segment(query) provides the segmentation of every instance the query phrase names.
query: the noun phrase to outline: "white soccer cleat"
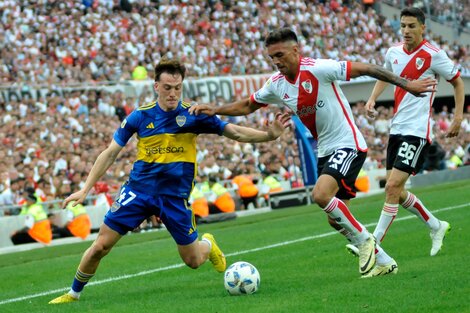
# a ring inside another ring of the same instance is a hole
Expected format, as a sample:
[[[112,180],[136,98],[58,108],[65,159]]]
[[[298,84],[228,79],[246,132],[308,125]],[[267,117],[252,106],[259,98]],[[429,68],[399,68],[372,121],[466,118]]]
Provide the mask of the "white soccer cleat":
[[[375,238],[371,235],[369,235],[369,238],[363,242],[357,245],[359,256],[359,271],[361,274],[365,274],[369,272],[375,265],[376,261],[375,248],[376,243]]]
[[[361,276],[361,278],[368,278],[377,276],[381,276],[389,274],[397,274],[398,270],[398,266],[395,260],[392,259],[388,264],[380,265],[381,264],[376,264],[374,268],[368,273],[364,275]]]
[[[430,253],[431,256],[435,256],[441,249],[443,244],[443,241],[446,235],[451,229],[451,227],[449,223],[445,221],[440,221],[439,224],[440,224],[439,228],[435,231],[430,231],[430,236],[432,240],[432,247]]]

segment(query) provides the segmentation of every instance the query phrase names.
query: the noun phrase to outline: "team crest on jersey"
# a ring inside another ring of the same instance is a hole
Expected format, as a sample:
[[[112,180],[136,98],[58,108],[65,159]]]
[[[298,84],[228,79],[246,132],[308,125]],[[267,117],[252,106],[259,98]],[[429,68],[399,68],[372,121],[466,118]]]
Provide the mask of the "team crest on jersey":
[[[420,57],[416,58],[416,66],[417,70],[420,70],[423,66],[425,62],[425,59],[423,58],[418,58]]]
[[[305,91],[310,94],[311,92],[312,94],[312,84],[310,80],[307,80],[301,83],[301,84]]]
[[[181,115],[180,115],[176,117],[176,122],[178,126],[182,127],[186,122],[186,117]]]

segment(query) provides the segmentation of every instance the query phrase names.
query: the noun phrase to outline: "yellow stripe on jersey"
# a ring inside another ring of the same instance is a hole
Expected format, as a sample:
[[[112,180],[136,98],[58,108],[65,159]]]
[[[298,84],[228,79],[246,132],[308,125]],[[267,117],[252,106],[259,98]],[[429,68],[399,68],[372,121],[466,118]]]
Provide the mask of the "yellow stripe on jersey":
[[[158,101],[153,101],[153,102],[146,104],[138,108],[137,110],[145,110],[150,109],[156,106],[157,102]]]
[[[197,135],[192,133],[182,133],[180,134],[159,134],[147,137],[140,137],[137,146],[137,159],[149,163],[162,163],[166,164],[176,162],[189,162],[196,163],[196,139]]]
[[[191,103],[183,101],[182,100],[181,105],[183,108],[189,108],[191,105]]]

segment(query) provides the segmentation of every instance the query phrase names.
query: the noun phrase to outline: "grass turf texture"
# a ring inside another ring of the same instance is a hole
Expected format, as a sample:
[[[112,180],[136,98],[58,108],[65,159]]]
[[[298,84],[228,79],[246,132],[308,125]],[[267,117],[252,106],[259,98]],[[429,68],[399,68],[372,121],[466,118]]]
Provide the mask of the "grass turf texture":
[[[428,228],[415,217],[407,218],[410,214],[401,208],[382,246],[398,262],[399,270],[397,275],[364,279],[359,279],[357,259],[345,252],[346,239],[337,234],[333,234],[324,214],[317,205],[283,209],[221,223],[199,226],[199,233],[212,232],[227,256],[228,264],[243,260],[254,264],[261,273],[261,288],[255,295],[232,297],[223,288],[223,275],[215,272],[209,262],[196,271],[182,265],[173,241],[167,231],[126,235],[102,262],[96,275],[86,287],[79,302],[52,306],[48,301],[68,290],[82,254],[91,242],[52,247],[0,256],[0,312],[257,312],[438,312],[470,312],[468,297],[470,290],[468,267],[470,263],[470,233],[468,229],[470,218],[470,180],[449,184],[412,190],[432,212],[446,207],[451,209],[434,213],[437,217],[449,221],[453,227],[442,250],[436,257],[429,257],[431,243]],[[372,231],[378,219],[384,198],[384,194],[352,200],[351,208],[356,217]]]

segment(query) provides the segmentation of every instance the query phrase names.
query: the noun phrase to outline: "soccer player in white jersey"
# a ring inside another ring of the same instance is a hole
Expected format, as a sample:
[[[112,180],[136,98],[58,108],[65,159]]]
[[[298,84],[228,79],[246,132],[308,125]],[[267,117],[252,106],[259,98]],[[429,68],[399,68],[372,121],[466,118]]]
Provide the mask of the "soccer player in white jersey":
[[[377,240],[382,241],[397,213],[399,204],[415,215],[429,227],[432,244],[430,255],[434,256],[440,251],[444,237],[450,229],[449,223],[438,219],[429,211],[417,197],[405,189],[405,183],[411,174],[416,174],[422,167],[424,159],[431,141],[431,127],[430,123],[434,93],[430,93],[423,97],[416,97],[398,86],[395,90],[394,115],[392,119],[388,146],[386,167],[387,171],[387,182],[385,187],[386,197],[379,221],[374,233]],[[425,30],[425,17],[422,11],[416,8],[405,8],[401,13],[401,31],[403,38],[403,42],[390,48],[386,54],[385,61],[385,67],[401,77],[413,80],[427,78],[436,78],[440,75],[454,86],[455,109],[453,121],[445,137],[454,137],[458,135],[463,117],[464,95],[464,84],[459,71],[443,50],[434,46],[423,38]],[[375,113],[375,101],[384,90],[388,83],[378,80],[366,105],[369,114],[372,118]],[[371,275],[380,275],[387,274],[391,264],[381,263],[379,255],[376,268]]]
[[[249,98],[219,107],[214,107],[207,105],[197,105],[189,110],[195,114],[246,115],[268,104],[282,104],[291,109],[303,122],[318,142],[319,170],[320,175],[313,191],[315,202],[327,213],[331,225],[359,247],[359,272],[364,275],[371,271],[375,263],[375,240],[361,223],[356,220],[348,208],[348,201],[355,196],[353,185],[366,157],[367,144],[355,124],[351,109],[337,81],[367,75],[393,83],[417,95],[431,90],[435,83],[433,79],[411,82],[395,75],[382,67],[362,63],[315,59],[302,57],[296,34],[287,27],[269,33],[265,41],[268,54],[279,71],[270,77],[264,86]]]

